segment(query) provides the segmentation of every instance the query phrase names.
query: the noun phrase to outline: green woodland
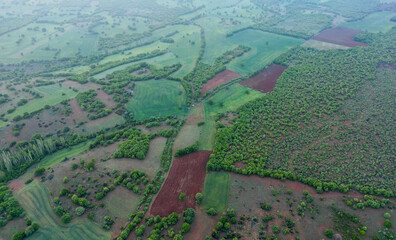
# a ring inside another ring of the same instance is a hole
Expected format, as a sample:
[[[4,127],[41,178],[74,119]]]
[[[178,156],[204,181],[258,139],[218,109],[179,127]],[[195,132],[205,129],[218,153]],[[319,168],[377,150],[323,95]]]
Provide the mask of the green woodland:
[[[392,39],[396,36],[395,30],[384,34],[370,34],[361,36],[359,40],[369,43],[369,47],[352,49],[344,51],[320,51],[308,48],[296,48],[275,60],[277,64],[288,65],[292,64],[281,76],[274,91],[241,107],[237,112],[238,118],[231,127],[218,129],[214,151],[207,166],[208,170],[225,170],[250,175],[270,176],[281,179],[298,180],[316,188],[318,192],[338,190],[345,193],[350,189],[355,189],[361,192],[391,197],[396,193],[394,173],[391,167],[395,144],[392,134],[394,128],[394,112],[386,110],[395,103],[390,94],[382,93],[375,100],[376,115],[381,115],[381,119],[375,118],[370,111],[365,115],[360,113],[366,110],[364,105],[359,103],[349,109],[345,101],[356,97],[361,87],[367,83],[376,82],[378,67],[381,63],[395,64],[395,49]],[[245,169],[234,167],[235,162],[241,162],[247,165]],[[349,126],[344,122],[355,121]]]

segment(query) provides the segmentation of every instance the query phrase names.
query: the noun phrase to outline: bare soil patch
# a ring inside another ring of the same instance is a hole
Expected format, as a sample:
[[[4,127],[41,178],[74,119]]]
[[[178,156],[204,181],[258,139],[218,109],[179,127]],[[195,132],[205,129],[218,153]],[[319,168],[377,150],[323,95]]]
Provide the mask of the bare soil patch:
[[[280,65],[272,65],[267,68],[256,75],[252,77],[241,82],[240,83],[241,85],[260,91],[265,93],[273,91],[274,88],[276,84],[276,82],[280,76],[287,67]]]
[[[368,230],[366,235],[369,240],[376,234],[376,230],[382,226],[383,222],[383,214],[390,209],[385,208],[377,209],[367,208],[364,210],[354,210],[346,205],[342,200],[343,197],[350,196],[353,198],[363,199],[363,195],[352,191],[345,194],[337,192],[331,192],[320,194],[316,193],[315,189],[301,183],[287,180],[285,181],[269,178],[261,178],[257,176],[247,176],[231,173],[231,183],[228,207],[236,210],[237,216],[243,216],[258,217],[261,224],[261,218],[265,215],[271,215],[275,218],[269,222],[268,228],[263,224],[266,228],[267,235],[271,235],[272,226],[276,225],[282,228],[286,218],[289,218],[296,222],[295,228],[300,233],[288,234],[286,239],[295,239],[296,235],[303,239],[317,239],[324,238],[323,229],[332,229],[334,224],[330,217],[334,214],[331,209],[333,205],[338,209],[352,214],[358,216],[364,226],[371,226]],[[259,232],[262,231],[258,224],[248,221],[242,233],[245,236],[241,239],[258,239]],[[302,216],[298,214],[297,207],[303,200],[307,205],[307,209]],[[303,196],[304,189],[312,195],[313,199],[313,203],[308,203]],[[269,203],[272,207],[271,211],[262,210],[259,203]],[[309,212],[309,207],[312,207],[313,211]]]
[[[186,121],[186,125],[195,125],[199,122],[204,121],[204,110],[203,105],[204,104],[200,103],[192,109],[192,110],[188,116]]]
[[[341,45],[350,47],[361,46],[367,46],[367,44],[360,42],[354,41],[354,37],[359,34],[364,32],[359,30],[342,27],[338,27],[334,28],[328,29],[311,38],[315,40]]]
[[[179,213],[188,208],[195,208],[195,193],[202,192],[206,173],[206,164],[212,151],[199,151],[174,159],[168,176],[166,179],[164,184],[160,190],[151,207],[150,212],[153,215],[167,216],[173,212]],[[185,199],[181,201],[178,196],[183,192],[185,195]]]
[[[12,181],[8,183],[8,187],[13,191],[11,192],[14,192],[22,188],[22,186],[23,188],[25,184],[17,180],[13,180],[15,181]]]
[[[236,78],[241,77],[241,75],[235,72],[229,70],[225,70],[217,74],[211,79],[202,86],[200,97],[201,97],[207,92],[218,86],[223,84]]]

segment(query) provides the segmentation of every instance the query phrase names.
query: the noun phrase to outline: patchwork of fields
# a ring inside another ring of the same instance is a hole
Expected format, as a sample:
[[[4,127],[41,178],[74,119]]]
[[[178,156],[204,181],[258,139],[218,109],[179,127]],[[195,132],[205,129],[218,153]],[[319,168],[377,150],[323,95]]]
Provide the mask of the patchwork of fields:
[[[126,239],[207,239],[396,239],[396,193],[394,171],[395,142],[396,40],[396,2],[389,0],[326,0],[322,1],[196,0],[189,1],[171,0],[146,1],[142,0],[18,1],[6,0],[0,6],[0,240]]]

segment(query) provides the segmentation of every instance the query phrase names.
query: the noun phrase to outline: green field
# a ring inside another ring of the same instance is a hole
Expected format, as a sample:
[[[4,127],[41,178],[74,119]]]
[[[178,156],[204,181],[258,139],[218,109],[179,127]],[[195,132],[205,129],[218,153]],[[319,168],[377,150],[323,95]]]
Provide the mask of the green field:
[[[352,28],[364,31],[373,32],[371,33],[386,32],[393,28],[392,27],[396,26],[396,22],[391,22],[390,19],[395,16],[396,16],[396,12],[381,11],[383,12],[377,12],[369,15],[363,19],[355,22],[351,22],[343,24],[342,26],[350,28]]]
[[[29,218],[33,221],[37,222],[40,226],[39,230],[27,239],[32,239],[45,240],[49,239],[53,240],[76,239],[105,239],[107,240],[111,238],[111,232],[106,232],[99,226],[83,216],[72,220],[70,224],[65,225],[61,223],[59,217],[56,216],[50,204],[49,194],[48,191],[43,184],[37,181],[34,181],[16,192],[15,196],[25,210]]]
[[[87,141],[82,143],[81,143],[70,148],[63,149],[52,154],[48,155],[40,162],[40,166],[45,168],[53,166],[58,163],[62,161],[63,161],[64,158],[69,158],[77,155],[89,149],[89,145],[91,141]]]
[[[208,17],[202,18],[195,22],[204,28],[206,45],[205,51],[203,59],[202,59],[204,63],[213,64],[216,58],[223,54],[223,53],[236,47],[242,43],[236,43],[227,38],[226,34],[246,26],[247,25],[227,26],[221,24],[221,20],[216,17]]]
[[[174,147],[174,151],[181,149],[194,144],[195,142],[199,140],[200,136],[200,127],[199,127],[196,125],[188,125],[184,124],[177,136],[175,140]]]
[[[205,123],[202,127],[201,135],[200,140],[200,150],[209,150],[213,149],[213,145],[215,140],[215,129],[214,116],[219,113],[222,113],[235,110],[246,103],[259,97],[264,95],[262,93],[243,86],[239,84],[234,84],[230,86],[223,89],[213,96],[206,100],[204,104]],[[211,101],[214,104],[210,104]]]
[[[121,124],[125,122],[125,120],[122,116],[115,114],[114,114],[107,117],[99,119],[97,119],[94,121],[89,122],[81,127],[80,129],[84,129],[86,133],[93,133],[102,130],[102,129],[111,128],[118,124]]]
[[[220,212],[225,210],[228,202],[228,196],[230,185],[230,174],[223,172],[211,172],[206,175],[204,189],[203,193],[204,197],[202,204],[202,208],[205,209],[213,208]]]
[[[43,86],[32,89],[37,92],[44,96],[41,98],[33,99],[26,104],[20,107],[17,107],[13,113],[6,115],[6,119],[12,120],[15,116],[19,115],[23,115],[25,112],[30,113],[42,109],[46,105],[52,106],[58,104],[64,100],[70,99],[75,97],[78,94],[72,90],[63,88],[58,85],[46,85],[48,86]]]
[[[231,62],[228,66],[229,69],[238,73],[244,75],[254,72],[260,69],[271,62],[282,53],[295,46],[303,43],[304,41],[300,39],[254,30],[248,30],[237,33],[228,39],[237,45],[240,44],[248,46],[252,48],[249,52]]]
[[[134,97],[129,101],[126,106],[128,111],[132,112],[137,120],[145,119],[151,117],[174,115],[187,115],[187,108],[185,102],[185,93],[183,88],[179,82],[166,80],[150,80],[148,81],[136,82]]]

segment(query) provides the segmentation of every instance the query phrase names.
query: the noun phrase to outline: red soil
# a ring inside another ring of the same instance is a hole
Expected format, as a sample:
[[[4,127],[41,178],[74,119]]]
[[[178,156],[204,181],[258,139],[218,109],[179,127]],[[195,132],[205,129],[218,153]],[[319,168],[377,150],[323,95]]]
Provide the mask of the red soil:
[[[23,186],[24,188],[24,184],[16,180],[12,181],[8,183],[8,187],[13,191],[11,192],[14,192],[22,188]]]
[[[362,46],[367,46],[367,44],[360,42],[354,41],[354,37],[359,34],[364,32],[363,31],[342,27],[335,27],[337,28],[328,29],[324,31],[313,37],[314,40],[331,43],[345,46],[349,47]]]
[[[312,196],[319,197],[325,197],[323,198],[338,196],[346,196],[348,195],[352,197],[361,197],[364,195],[354,190],[349,191],[348,193],[332,192],[325,192],[320,194],[316,193],[316,189],[300,182],[287,180],[283,181],[276,179],[268,177],[261,178],[261,177],[254,175],[248,176],[242,175],[238,175],[238,177],[238,178],[253,182],[263,184],[261,185],[278,186],[276,187],[282,186],[293,191],[301,191],[305,190],[309,192]],[[232,175],[237,175],[237,174],[232,173]]]
[[[280,76],[287,67],[280,65],[272,65],[267,68],[254,76],[239,83],[242,85],[265,93],[273,91],[273,90],[275,86],[276,82]]]
[[[236,78],[241,77],[241,75],[235,72],[229,70],[225,70],[217,74],[210,80],[204,84],[202,90],[201,88],[201,92],[200,97],[201,97],[207,92],[218,86]]]
[[[195,193],[202,192],[206,173],[206,164],[212,151],[199,151],[174,159],[168,176],[153,203],[150,210],[150,214],[154,215],[167,216],[173,212],[179,213],[188,208],[195,208]],[[185,198],[182,202],[178,198],[181,192],[185,194]]]

